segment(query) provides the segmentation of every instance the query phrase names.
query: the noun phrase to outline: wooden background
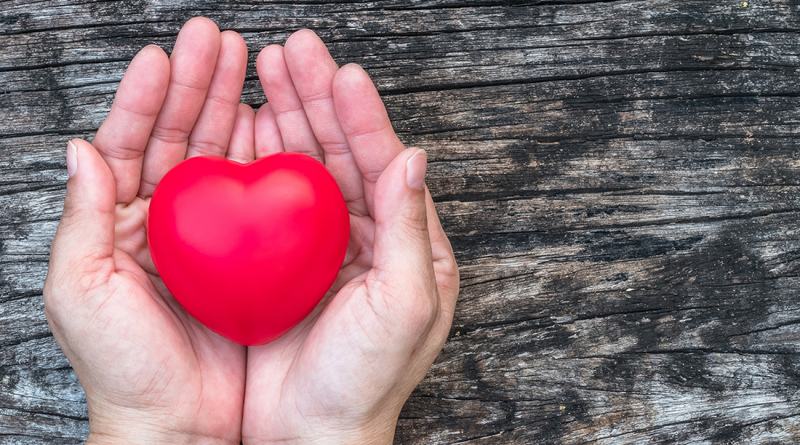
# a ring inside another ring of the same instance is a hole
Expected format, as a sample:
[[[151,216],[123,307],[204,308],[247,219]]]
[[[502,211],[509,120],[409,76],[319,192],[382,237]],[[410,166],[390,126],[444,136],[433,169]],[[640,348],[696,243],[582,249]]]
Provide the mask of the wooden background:
[[[306,26],[318,32],[340,63],[360,62],[376,81],[402,141],[427,148],[431,160],[428,183],[456,252],[463,280],[452,333],[440,357],[406,405],[395,436],[398,444],[773,444],[800,443],[800,86],[800,3],[796,0],[569,0],[507,1],[427,0],[358,2],[166,0],[92,1],[0,0],[0,444],[78,444],[89,432],[84,393],[46,325],[41,294],[50,243],[60,215],[66,177],[64,150],[69,137],[92,137],[107,112],[127,63],[141,47],[155,42],[169,51],[183,22],[200,14],[243,34],[252,52],[243,101],[258,107],[264,100],[253,66],[257,51]]]

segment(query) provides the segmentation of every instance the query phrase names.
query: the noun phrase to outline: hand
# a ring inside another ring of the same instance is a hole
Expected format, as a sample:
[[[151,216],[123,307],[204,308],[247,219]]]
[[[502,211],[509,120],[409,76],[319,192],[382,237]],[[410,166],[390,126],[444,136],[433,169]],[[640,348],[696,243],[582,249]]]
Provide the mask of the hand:
[[[350,244],[339,276],[325,299],[306,320],[278,339],[266,345],[248,348],[246,390],[242,433],[245,444],[278,443],[391,443],[400,410],[439,352],[450,329],[458,288],[458,272],[451,247],[439,222],[431,197],[424,185],[426,154],[416,149],[406,149],[395,134],[376,89],[364,71],[354,64],[339,69],[318,37],[308,30],[292,34],[284,47],[269,46],[260,53],[256,66],[269,103],[259,110],[254,123],[256,134],[254,156],[259,157],[283,150],[303,153],[323,161],[340,186],[351,214]]]
[[[245,381],[246,349],[214,334],[188,315],[167,291],[150,259],[145,226],[150,198],[156,185],[168,170],[186,157],[200,154],[225,155],[237,159],[253,145],[252,110],[239,104],[248,53],[243,39],[234,32],[222,32],[208,19],[191,19],[180,32],[170,59],[159,47],[146,47],[133,59],[119,87],[112,109],[92,143],[73,139],[66,153],[70,175],[62,220],[52,244],[50,266],[44,289],[47,318],[55,337],[69,359],[85,391],[90,415],[90,443],[190,443],[239,444]]]

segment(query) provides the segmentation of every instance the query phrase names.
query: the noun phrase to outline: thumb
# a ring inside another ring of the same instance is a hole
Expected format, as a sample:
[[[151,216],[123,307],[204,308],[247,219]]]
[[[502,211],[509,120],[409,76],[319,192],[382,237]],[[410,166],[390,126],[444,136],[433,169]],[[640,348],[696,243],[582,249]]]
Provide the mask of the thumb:
[[[408,286],[423,287],[416,290],[428,295],[436,290],[432,261],[431,244],[428,230],[424,183],[427,160],[425,150],[410,148],[400,153],[383,172],[376,184],[374,204],[376,225],[373,261],[373,269],[377,270],[379,280],[389,285],[390,288],[412,291]]]
[[[84,140],[74,139],[68,145],[66,154],[68,174],[67,189],[62,217],[51,248],[51,272],[57,272],[61,270],[80,273],[90,267],[96,270],[97,261],[111,257],[113,253],[115,214],[115,182],[110,170],[105,162],[93,146]]]

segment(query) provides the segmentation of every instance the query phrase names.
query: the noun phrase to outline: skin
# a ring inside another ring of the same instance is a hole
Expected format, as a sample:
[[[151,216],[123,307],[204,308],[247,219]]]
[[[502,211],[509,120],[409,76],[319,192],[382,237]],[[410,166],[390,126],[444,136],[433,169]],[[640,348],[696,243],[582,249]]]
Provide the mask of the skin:
[[[67,151],[70,175],[62,220],[52,245],[50,267],[44,290],[46,314],[55,337],[69,359],[87,395],[91,432],[87,443],[200,443],[207,444],[326,443],[391,443],[400,410],[441,349],[449,331],[458,290],[458,269],[423,179],[427,157],[423,151],[405,148],[394,132],[378,93],[366,73],[356,64],[338,68],[320,39],[308,29],[293,34],[284,46],[269,46],[260,53],[256,66],[269,103],[256,112],[240,102],[248,49],[239,34],[219,31],[208,19],[194,18],[183,27],[170,58],[158,47],[146,47],[133,59],[119,87],[112,109],[92,143],[74,139]],[[168,292],[150,258],[145,227],[150,196],[164,174],[183,159],[199,155],[222,156],[242,163],[281,151],[302,152],[323,162],[339,183],[351,214],[350,245],[338,279],[315,311],[287,334],[266,345],[246,348],[214,334],[188,315]]]

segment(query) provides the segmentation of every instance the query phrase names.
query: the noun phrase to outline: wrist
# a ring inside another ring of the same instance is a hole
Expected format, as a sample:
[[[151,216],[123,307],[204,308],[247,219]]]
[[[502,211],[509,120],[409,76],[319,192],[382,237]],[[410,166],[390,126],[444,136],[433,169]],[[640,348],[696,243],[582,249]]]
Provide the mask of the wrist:
[[[175,432],[159,431],[143,429],[136,431],[132,431],[120,434],[116,433],[90,432],[85,445],[165,445],[169,444],[202,445],[239,445],[238,441],[231,441],[220,438],[216,438]]]
[[[389,445],[393,444],[396,423],[396,419],[392,423],[372,424],[356,427],[349,427],[342,425],[331,427],[318,426],[311,427],[307,425],[299,431],[284,435],[271,435],[267,437],[242,437],[243,445],[377,445]]]
[[[188,426],[172,424],[173,419],[168,415],[155,417],[143,416],[118,416],[115,420],[90,414],[90,433],[86,441],[86,445],[165,445],[169,444],[192,445],[240,445],[239,437],[233,438],[218,437],[200,432]]]

